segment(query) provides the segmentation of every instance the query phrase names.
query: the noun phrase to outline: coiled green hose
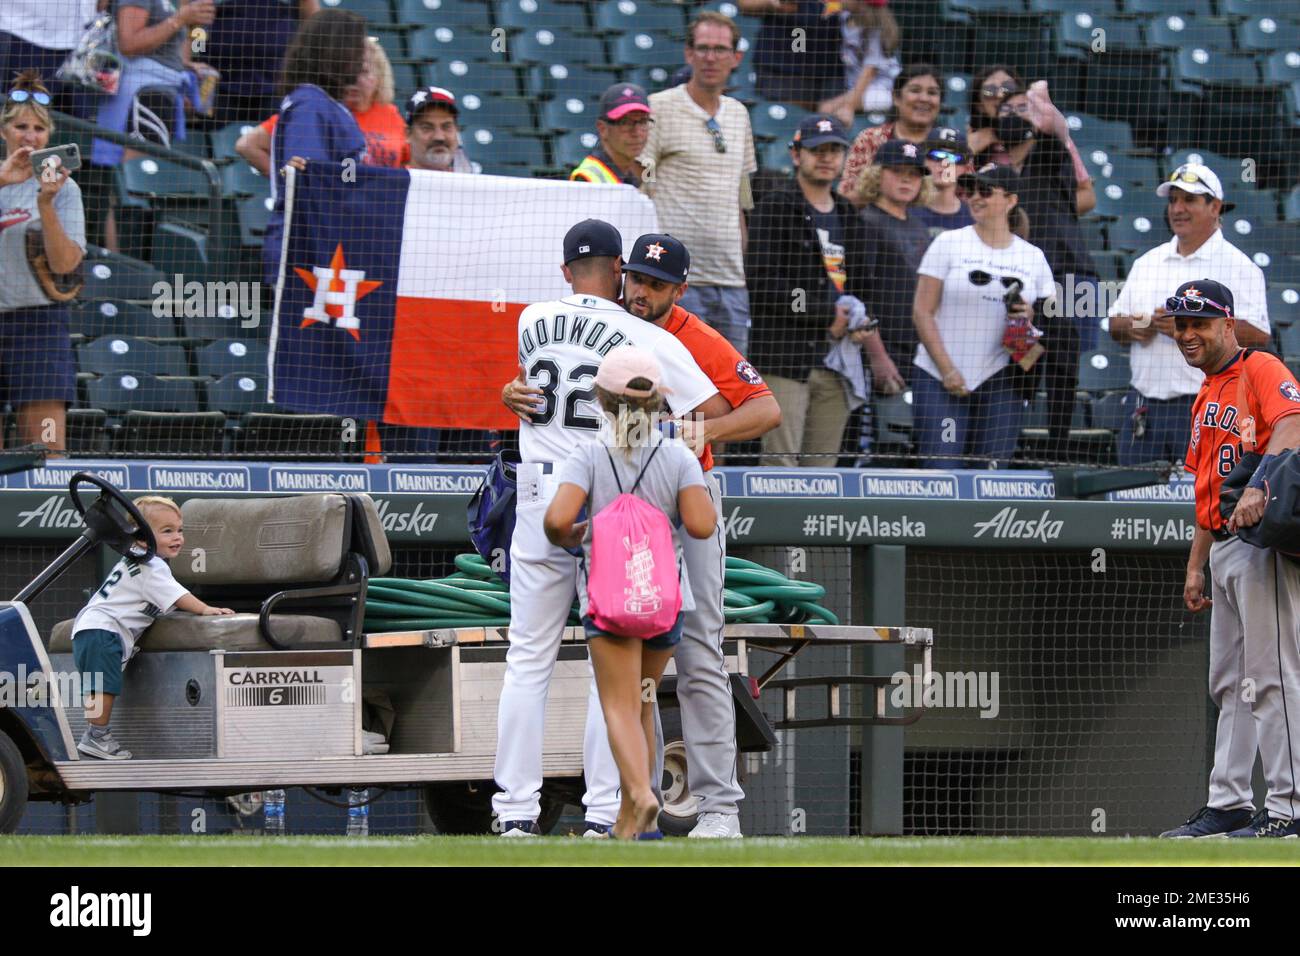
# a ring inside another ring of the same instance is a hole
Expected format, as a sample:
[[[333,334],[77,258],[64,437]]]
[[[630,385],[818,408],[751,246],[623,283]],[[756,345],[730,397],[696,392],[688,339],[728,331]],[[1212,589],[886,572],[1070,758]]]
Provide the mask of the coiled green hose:
[[[459,554],[455,559],[456,572],[444,578],[423,581],[391,578],[373,578],[369,583],[364,625],[367,632],[485,626],[506,626],[510,621],[509,587],[478,554]],[[726,623],[840,623],[836,615],[818,603],[825,595],[825,588],[813,582],[792,580],[774,570],[744,559],[726,558],[723,598]],[[567,623],[579,625],[578,607],[575,601]]]

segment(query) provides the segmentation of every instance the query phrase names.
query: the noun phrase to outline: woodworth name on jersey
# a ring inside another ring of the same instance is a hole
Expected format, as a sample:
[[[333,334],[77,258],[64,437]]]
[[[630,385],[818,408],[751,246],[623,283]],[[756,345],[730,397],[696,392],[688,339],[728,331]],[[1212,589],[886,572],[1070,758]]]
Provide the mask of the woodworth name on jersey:
[[[592,318],[577,309],[528,317],[527,323],[522,325],[519,337],[521,363],[527,365],[528,359],[540,349],[551,344],[564,344],[585,349],[602,358],[613,348],[623,344],[636,344],[620,330],[611,330],[606,321]],[[582,304],[600,308],[598,300],[584,296]]]

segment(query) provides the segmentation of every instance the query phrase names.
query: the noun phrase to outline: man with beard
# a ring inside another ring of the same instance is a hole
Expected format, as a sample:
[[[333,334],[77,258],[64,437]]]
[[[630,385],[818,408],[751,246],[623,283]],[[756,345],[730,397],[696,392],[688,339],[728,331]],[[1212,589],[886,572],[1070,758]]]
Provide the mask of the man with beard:
[[[470,173],[475,172],[461,145],[457,118],[459,113],[454,94],[444,88],[429,86],[416,91],[409,99],[406,107],[407,135],[410,146],[410,168],[444,172]]]

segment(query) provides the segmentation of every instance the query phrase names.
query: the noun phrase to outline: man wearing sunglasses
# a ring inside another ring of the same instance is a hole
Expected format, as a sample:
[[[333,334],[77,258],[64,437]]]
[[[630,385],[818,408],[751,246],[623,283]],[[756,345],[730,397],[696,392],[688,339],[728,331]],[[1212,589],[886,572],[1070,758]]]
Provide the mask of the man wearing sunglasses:
[[[639,188],[641,168],[637,158],[645,146],[653,120],[649,103],[644,90],[635,84],[620,83],[607,88],[600,100],[596,128],[600,143],[569,175],[571,181],[605,184],[625,183]]]
[[[639,159],[644,169],[644,190],[655,202],[661,229],[679,238],[692,252],[692,280],[680,304],[727,338],[741,355],[748,352],[750,309],[743,258],[746,235],[746,213],[754,207],[749,178],[758,170],[749,117],[743,103],[722,93],[742,58],[739,29],[730,18],[712,11],[702,11],[689,27],[685,58],[692,71],[688,82],[651,95],[648,99],[655,119]]]
[[[1174,238],[1144,253],[1132,265],[1122,290],[1109,310],[1108,329],[1114,341],[1130,346],[1131,387],[1118,443],[1118,462],[1125,466],[1161,459],[1177,461],[1187,447],[1191,404],[1204,378],[1198,367],[1186,363],[1177,346],[1174,319],[1164,309],[1169,287],[1211,274],[1236,292],[1236,340],[1245,347],[1265,346],[1270,340],[1264,273],[1244,253],[1228,242],[1220,228],[1221,213],[1231,209],[1218,176],[1205,165],[1189,163],[1179,167],[1155,192],[1167,201],[1167,217]]]
[[[1235,333],[1240,327],[1232,291],[1220,281],[1205,278],[1182,282],[1164,304],[1164,313],[1174,325],[1174,339],[1185,363],[1204,375],[1191,414],[1191,436],[1184,468],[1195,475],[1196,529],[1189,556],[1183,594],[1184,606],[1194,614],[1211,609],[1209,688],[1219,713],[1207,805],[1163,837],[1300,837],[1300,563],[1241,540],[1235,532],[1260,522],[1269,492],[1265,479],[1269,459],[1300,445],[1300,390],[1287,366],[1268,352],[1242,349]],[[1266,453],[1227,522],[1220,511],[1220,488],[1246,452],[1255,448]],[[1264,809],[1255,815],[1251,776],[1258,751],[1268,791]],[[1205,561],[1212,570],[1212,590],[1206,595]]]

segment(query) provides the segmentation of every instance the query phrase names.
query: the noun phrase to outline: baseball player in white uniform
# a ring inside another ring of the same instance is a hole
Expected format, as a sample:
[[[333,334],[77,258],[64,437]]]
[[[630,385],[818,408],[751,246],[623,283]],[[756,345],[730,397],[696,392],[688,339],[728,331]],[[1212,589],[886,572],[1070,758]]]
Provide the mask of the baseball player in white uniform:
[[[594,378],[603,355],[618,345],[630,343],[651,351],[662,365],[665,396],[674,415],[686,415],[718,392],[674,335],[635,317],[615,304],[620,285],[623,243],[617,230],[606,222],[588,219],[574,226],[564,239],[564,274],[574,293],[568,297],[528,306],[517,322],[519,357],[526,381],[543,392],[540,405],[520,427],[520,465],[517,470],[516,522],[511,548],[511,624],[506,673],[499,703],[497,752],[494,776],[500,791],[492,798],[502,837],[538,836],[545,709],[551,675],[577,585],[577,557],[547,540],[541,523],[556,488],[555,471],[577,442],[594,441],[604,417],[595,403]],[[597,747],[588,734],[584,763],[606,777],[613,762],[607,740]]]

